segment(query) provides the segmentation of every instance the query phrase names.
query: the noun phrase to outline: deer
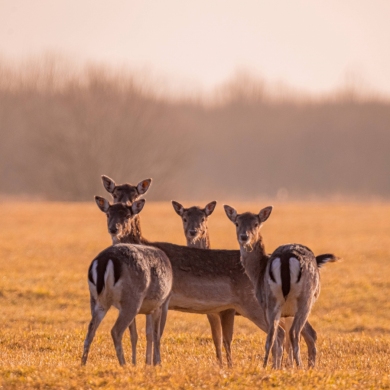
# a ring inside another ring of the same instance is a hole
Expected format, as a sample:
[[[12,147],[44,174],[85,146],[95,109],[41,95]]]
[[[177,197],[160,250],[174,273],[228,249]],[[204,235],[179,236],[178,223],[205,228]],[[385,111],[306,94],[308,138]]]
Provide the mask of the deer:
[[[135,238],[132,230],[128,235],[124,234],[119,240],[130,241],[159,248],[166,253],[171,262],[174,277],[171,297],[168,303],[170,310],[202,314],[215,314],[228,309],[232,309],[252,322],[260,329],[267,333],[268,328],[263,307],[259,303],[255,295],[254,288],[241,263],[239,250],[215,250],[186,247],[164,242],[150,242],[142,234],[141,226],[139,222]],[[308,321],[307,321],[302,331],[302,335],[308,347],[309,361],[315,361],[316,347],[316,333]],[[276,337],[282,341],[273,347],[273,366],[277,365],[277,361],[281,359],[283,350],[280,346],[284,338],[284,330],[279,327]],[[163,313],[160,327],[162,335],[165,325],[165,318]]]
[[[101,177],[104,188],[112,195],[114,203],[122,203],[132,204],[147,192],[151,185],[152,179],[146,179],[141,181],[135,186],[129,183],[126,183],[118,186],[113,179],[103,174]],[[139,244],[140,242],[137,238],[139,235],[138,230],[140,229],[139,224],[140,224],[139,215],[135,214],[131,220],[131,228],[128,233],[128,238],[121,240],[122,243],[126,242],[127,243]],[[132,351],[132,364],[136,366],[136,349],[138,341],[138,334],[136,324],[136,318],[130,325],[129,329]],[[147,340],[146,349],[146,356],[149,356],[152,350],[153,336],[151,332],[151,318],[147,316],[146,321],[146,336]],[[111,235],[113,245],[119,242],[116,235]],[[104,202],[104,199],[95,199],[100,209],[100,202]],[[166,311],[164,311],[162,316],[165,316]],[[166,317],[162,320],[165,324]]]
[[[114,203],[127,203],[131,204],[137,200],[147,192],[150,187],[152,183],[152,179],[146,179],[141,181],[135,186],[128,183],[117,185],[114,180],[109,177],[103,174],[101,177],[104,188],[111,194],[113,199]],[[131,220],[132,228],[127,238],[127,242],[137,244],[141,243],[140,238],[140,219],[138,214]]]
[[[208,218],[214,210],[217,202],[213,201],[207,204],[203,209],[197,206],[185,208],[178,202],[172,200],[172,204],[175,211],[182,219],[184,231],[188,247],[192,247],[206,249],[210,249],[210,241],[208,229]],[[222,341],[225,349],[228,366],[232,366],[231,346],[233,334],[235,310],[230,309],[214,314],[206,314],[210,325],[217,358],[221,366],[223,365],[222,354]]]
[[[316,257],[310,249],[300,244],[290,244],[279,246],[269,257],[266,253],[260,230],[263,224],[269,217],[272,211],[272,206],[264,208],[257,214],[247,212],[239,215],[233,207],[226,205],[224,207],[227,217],[235,224],[237,239],[240,247],[241,261],[248,276],[251,280],[255,289],[256,297],[260,305],[264,307],[266,314],[268,326],[263,367],[267,366],[270,350],[279,341],[276,337],[276,332],[281,318],[293,318],[291,326],[288,332],[288,340],[287,344],[289,365],[292,365],[291,346],[292,344],[292,354],[297,366],[301,367],[299,340],[302,331],[308,323],[308,318],[311,309],[320,292],[320,283],[319,268],[327,262],[333,262],[339,260],[334,254],[325,254]],[[308,364],[310,368],[315,367],[316,349],[315,345],[313,351],[309,349]],[[312,329],[314,337],[316,340],[316,332]],[[280,360],[275,368],[280,368]]]
[[[134,320],[137,314],[147,314],[151,320],[150,325],[152,331],[154,348],[153,365],[161,364],[160,345],[161,334],[160,327],[162,312],[167,309],[166,303],[171,292],[173,275],[170,261],[163,251],[149,246],[119,243],[105,249],[93,259],[88,271],[88,282],[90,293],[90,301],[92,317],[84,344],[84,350],[82,358],[82,365],[86,364],[90,347],[97,329],[110,307],[114,306],[119,310],[119,314],[111,332],[118,360],[121,366],[126,365],[122,345],[122,338],[125,331]],[[131,230],[131,220],[144,208],[145,200],[141,199],[131,205],[117,204],[110,205],[106,200],[98,202],[99,206],[107,215],[108,219],[119,214],[128,221],[127,226]],[[149,353],[146,358],[147,364],[151,364],[151,354]]]

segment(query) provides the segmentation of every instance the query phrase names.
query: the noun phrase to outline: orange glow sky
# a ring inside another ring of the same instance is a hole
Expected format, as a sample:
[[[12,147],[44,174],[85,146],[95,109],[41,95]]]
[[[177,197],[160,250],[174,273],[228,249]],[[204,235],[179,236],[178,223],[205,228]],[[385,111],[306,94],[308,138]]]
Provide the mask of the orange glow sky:
[[[321,1],[309,0],[256,0],[140,0],[136,1],[108,0],[0,0],[0,58],[18,59],[49,52],[60,53],[77,60],[95,60],[136,69],[146,68],[165,76],[170,80],[202,89],[207,89],[227,79],[238,69],[246,69],[273,82],[283,82],[300,89],[317,93],[326,92],[342,84],[350,76],[364,85],[390,96],[390,0],[326,0]]]

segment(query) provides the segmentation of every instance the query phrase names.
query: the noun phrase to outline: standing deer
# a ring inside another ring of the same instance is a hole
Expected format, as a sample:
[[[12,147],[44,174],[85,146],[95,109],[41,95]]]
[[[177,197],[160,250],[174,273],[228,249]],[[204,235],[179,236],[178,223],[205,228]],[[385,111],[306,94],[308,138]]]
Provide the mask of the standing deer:
[[[163,305],[168,300],[172,285],[172,268],[169,260],[164,252],[156,248],[141,245],[123,244],[118,244],[107,248],[94,259],[89,267],[88,276],[92,317],[84,344],[84,352],[82,358],[82,364],[86,364],[90,347],[97,329],[100,323],[111,306],[117,307],[119,314],[111,333],[120,365],[125,365],[125,360],[122,345],[122,338],[125,331],[133,321],[137,314],[146,314],[150,316],[151,321],[149,325],[152,329],[154,348],[153,365],[161,363],[160,350],[160,326],[162,311],[167,309],[167,305]],[[145,202],[144,198],[135,202],[131,205],[119,204],[110,205],[108,201],[100,198],[97,202],[102,211],[106,213],[109,220],[120,218],[126,220],[128,229],[132,229],[130,221],[142,210]],[[109,225],[112,232],[118,233],[121,228],[114,225]],[[151,364],[151,354],[149,351],[146,358],[147,364]]]
[[[116,184],[113,179],[109,178],[108,176],[102,175],[102,181],[105,188],[112,196],[114,203],[128,203],[132,204],[147,192],[152,182],[152,179],[145,179],[140,182],[135,186],[128,183],[120,185]],[[131,221],[132,227],[130,232],[128,233],[127,242],[137,244],[141,243],[139,239],[141,235],[140,232],[140,219],[138,214]]]
[[[178,311],[202,314],[216,314],[228,309],[232,309],[250,320],[266,333],[268,328],[263,308],[256,299],[253,286],[240,261],[240,250],[208,250],[179,246],[174,244],[158,242],[150,242],[142,236],[141,225],[139,224],[136,238],[133,237],[133,232],[124,235],[119,239],[128,242],[133,239],[137,242],[162,249],[168,256],[171,262],[174,277],[171,297],[169,301],[169,309]],[[315,348],[316,336],[315,332],[307,320],[302,332],[303,337],[308,346],[309,361],[315,361],[316,346]],[[277,360],[281,359],[283,350],[280,346],[278,351],[274,345],[273,364],[277,366]],[[284,335],[283,329],[279,328],[277,336],[282,342]],[[163,314],[161,325],[161,333],[162,335],[165,323]]]
[[[196,206],[185,208],[178,202],[172,200],[172,204],[176,212],[182,219],[184,231],[187,242],[187,246],[192,247],[206,249],[210,249],[210,241],[208,229],[208,218],[214,210],[216,205],[216,201],[211,202],[206,205],[204,209]],[[235,310],[229,309],[220,312],[216,314],[206,314],[211,328],[213,341],[215,346],[217,358],[220,364],[223,365],[222,356],[222,340],[226,353],[228,366],[232,366],[231,345],[233,334]]]
[[[262,209],[258,214],[246,213],[240,214],[232,207],[225,205],[225,211],[228,217],[236,226],[237,238],[240,246],[241,260],[246,272],[254,286],[257,299],[265,309],[269,327],[267,332],[266,349],[264,361],[264,368],[267,365],[271,348],[280,341],[275,338],[281,317],[294,317],[289,334],[293,350],[293,356],[298,368],[302,365],[300,357],[299,340],[301,332],[307,324],[307,320],[312,306],[320,292],[319,267],[329,261],[336,261],[336,257],[331,254],[321,255],[316,258],[311,250],[300,244],[289,244],[278,247],[269,258],[266,254],[260,231],[262,224],[268,219],[272,210],[272,206]],[[309,367],[314,367],[316,354],[315,344],[311,352],[309,346]],[[291,360],[291,353],[288,358]],[[278,364],[276,368],[281,368]]]
[[[128,183],[120,185],[116,185],[115,181],[106,175],[101,175],[102,181],[104,187],[112,196],[114,203],[127,203],[132,204],[147,192],[152,182],[152,179],[144,179],[135,186]],[[127,229],[127,236],[119,241],[117,235],[111,235],[113,245],[119,242],[137,244],[141,243],[138,239],[140,230],[140,222],[139,215],[137,214],[132,218],[130,219],[131,229]],[[129,328],[132,351],[132,364],[136,366],[136,350],[138,339],[138,334],[136,324],[136,318],[130,325]],[[152,347],[153,334],[151,332],[151,318],[147,316],[146,321],[147,326],[146,333],[147,344],[146,346],[147,356],[151,353]],[[166,317],[162,320],[165,324]],[[101,203],[102,199],[96,201]],[[165,316],[165,311],[163,315]]]

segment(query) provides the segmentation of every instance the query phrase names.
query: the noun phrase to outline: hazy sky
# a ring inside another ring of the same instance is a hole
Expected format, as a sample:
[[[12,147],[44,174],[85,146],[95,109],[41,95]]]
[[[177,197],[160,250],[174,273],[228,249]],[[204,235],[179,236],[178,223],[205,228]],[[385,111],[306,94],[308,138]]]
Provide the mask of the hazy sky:
[[[104,0],[0,0],[0,57],[17,59],[52,51],[64,54],[75,60],[96,60],[137,69],[146,68],[175,82],[206,89],[225,80],[238,69],[246,69],[273,82],[284,82],[294,87],[313,92],[328,91],[343,83],[346,77],[358,79],[367,86],[390,95],[390,0],[384,0],[305,0],[239,0],[140,0],[136,1]]]

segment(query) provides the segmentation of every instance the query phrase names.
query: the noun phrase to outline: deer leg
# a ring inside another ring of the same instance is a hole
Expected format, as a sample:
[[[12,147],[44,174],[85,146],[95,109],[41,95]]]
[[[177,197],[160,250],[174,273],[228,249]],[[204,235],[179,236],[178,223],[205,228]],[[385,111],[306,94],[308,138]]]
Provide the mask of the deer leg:
[[[226,353],[227,362],[229,367],[233,367],[232,366],[231,345],[233,336],[234,325],[235,309],[229,309],[219,313],[220,318],[222,327],[223,338],[223,342]]]
[[[290,337],[292,345],[294,359],[298,368],[302,368],[302,364],[300,356],[300,351],[299,340],[301,332],[307,320],[310,310],[311,306],[311,302],[300,302],[302,303],[298,309],[296,315],[294,316],[294,320],[290,330]]]
[[[285,342],[284,344],[287,355],[286,366],[292,368],[293,366],[293,353],[290,336],[290,330],[292,325],[293,319],[293,317],[286,317],[284,321],[284,327],[286,336],[285,338]]]
[[[154,348],[153,361],[153,365],[156,365],[161,364],[160,345],[161,336],[160,331],[162,309],[161,307],[157,309],[152,313],[153,329],[153,340]]]
[[[310,321],[306,321],[301,333],[307,345],[308,349],[308,367],[310,368],[315,368],[317,350],[316,346],[317,336],[316,332],[309,322]]]
[[[96,303],[97,303],[95,299],[92,295],[91,293],[90,295],[90,302],[91,316],[93,317],[96,305]]]
[[[146,362],[147,366],[152,364],[152,360],[153,340],[153,319],[151,314],[147,314],[149,315],[146,315],[146,338],[147,342],[146,347]]]
[[[267,333],[269,328],[266,320],[266,316],[262,313],[264,312],[259,313],[257,300],[255,305],[247,301],[242,303],[235,308],[241,315],[247,318],[260,328],[262,330]],[[274,365],[278,365],[282,358],[284,334],[284,330],[279,326],[277,333],[278,341],[279,345],[275,345],[272,350],[273,355],[274,359]]]
[[[280,368],[279,359],[279,355],[276,351],[280,348],[279,341],[280,340],[276,340],[277,333],[279,326],[280,316],[280,312],[279,308],[274,307],[270,310],[268,310],[269,327],[267,336],[266,340],[265,351],[265,355],[263,367],[266,368],[269,359],[269,355],[271,348],[275,348],[274,351],[274,359],[273,368]]]
[[[106,310],[101,307],[94,307],[92,318],[89,325],[87,335],[84,344],[84,350],[82,358],[82,365],[85,365],[87,361],[89,350],[97,329],[107,312],[107,310]]]
[[[138,340],[138,336],[136,324],[136,319],[134,318],[133,322],[130,324],[129,329],[131,342],[132,350],[132,364],[135,365],[136,365],[136,349]]]
[[[279,325],[277,329],[277,333],[275,341],[272,349],[273,359],[273,366],[276,368],[280,369],[282,365],[283,351],[285,332],[283,328]]]
[[[223,364],[222,357],[222,332],[221,319],[219,315],[220,314],[207,314],[207,317],[210,324],[212,335],[212,336],[216,351],[216,355],[218,360],[221,366]]]
[[[125,365],[125,360],[123,352],[122,343],[123,334],[133,321],[138,311],[136,306],[134,304],[129,308],[125,308],[128,310],[123,310],[123,305],[121,311],[120,309],[119,315],[111,331],[111,333],[113,340],[116,352],[120,365]]]
[[[171,297],[169,296],[166,300],[162,306],[162,310],[160,328],[160,337],[162,337],[165,327],[167,316],[168,315],[169,303]]]

